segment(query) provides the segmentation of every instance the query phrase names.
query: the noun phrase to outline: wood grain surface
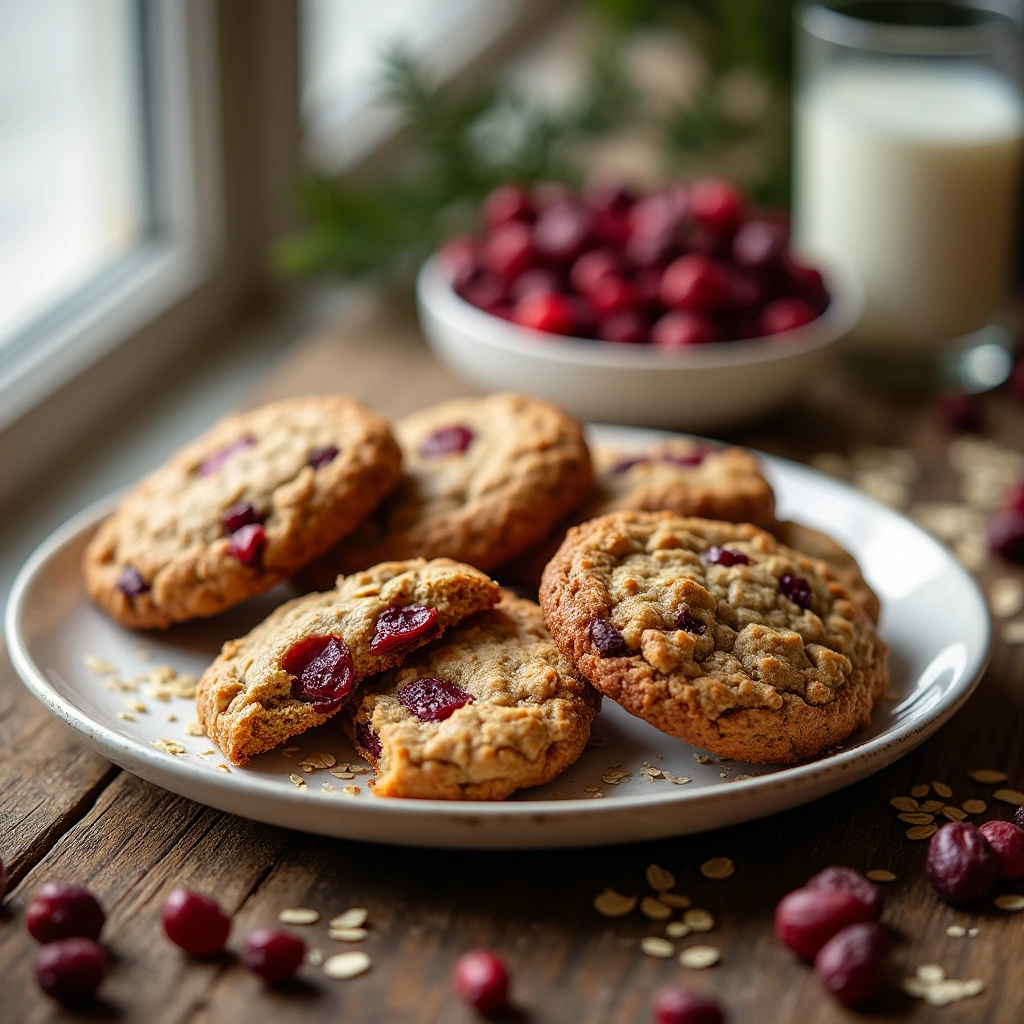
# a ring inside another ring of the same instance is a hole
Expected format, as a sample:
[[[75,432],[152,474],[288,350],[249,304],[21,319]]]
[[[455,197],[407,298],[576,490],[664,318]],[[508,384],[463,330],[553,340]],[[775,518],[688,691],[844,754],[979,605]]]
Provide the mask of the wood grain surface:
[[[965,774],[978,767],[1003,768],[1016,788],[1024,785],[1024,647],[996,641],[990,670],[964,711],[927,743],[885,771],[821,801],[753,823],[697,836],[618,847],[527,853],[462,852],[393,848],[318,838],[249,822],[173,796],[110,765],[85,747],[29,697],[0,653],[0,854],[9,871],[9,891],[0,916],[0,1023],[80,1019],[143,1022],[278,1022],[464,1022],[476,1019],[453,995],[449,975],[460,952],[483,944],[497,949],[511,968],[516,1009],[503,1020],[597,1024],[649,1021],[652,994],[660,984],[678,980],[717,995],[734,1024],[855,1021],[1020,1022],[1024,1016],[1024,914],[953,909],[935,898],[922,872],[927,843],[909,841],[887,800],[921,782],[944,780],[954,789],[953,803],[987,793]],[[854,1014],[826,997],[812,972],[773,938],[771,911],[781,895],[832,863],[893,870],[898,879],[886,887],[885,923],[895,935],[893,981],[878,1000]],[[400,314],[373,306],[339,329],[299,345],[253,400],[312,391],[350,392],[391,416],[467,391],[430,356]],[[191,962],[164,940],[158,907],[171,889],[181,884],[215,895],[234,916],[234,942],[251,927],[272,924],[285,906],[309,906],[322,911],[322,923],[298,931],[325,954],[362,947],[374,961],[370,973],[348,982],[331,982],[312,966],[290,987],[270,991],[228,956]],[[915,498],[955,498],[957,488],[945,452],[951,436],[926,406],[864,395],[834,381],[811,402],[736,438],[795,458],[872,443],[911,448],[923,468]],[[84,1014],[70,1015],[39,995],[31,975],[36,946],[22,927],[24,906],[42,882],[59,878],[90,886],[109,911],[104,939],[114,962],[101,1002]],[[678,948],[704,941],[723,950],[719,965],[699,972],[641,954],[638,940],[661,929],[637,913],[615,922],[596,915],[590,901],[604,886],[642,895],[645,868],[654,862],[672,870],[680,889],[717,918],[714,932],[678,941]],[[942,965],[951,977],[984,979],[982,995],[947,1007],[932,1007],[901,993],[898,981],[926,961]],[[1024,448],[1023,407],[1001,393],[984,399],[989,435],[1007,445]],[[355,948],[328,939],[326,919],[355,904],[369,908],[369,938]],[[733,858],[737,871],[725,881],[703,879],[698,866],[713,855]],[[949,924],[979,927],[978,937],[950,938]],[[997,564],[981,576],[983,581],[1014,571]],[[1012,808],[990,802],[991,816],[1010,817]]]

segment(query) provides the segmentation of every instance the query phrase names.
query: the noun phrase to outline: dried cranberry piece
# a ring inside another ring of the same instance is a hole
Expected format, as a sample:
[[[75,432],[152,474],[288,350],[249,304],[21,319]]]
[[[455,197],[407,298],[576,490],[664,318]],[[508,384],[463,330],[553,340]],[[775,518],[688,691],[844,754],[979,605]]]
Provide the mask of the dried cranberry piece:
[[[124,595],[130,598],[136,597],[149,590],[149,586],[145,582],[140,574],[134,567],[127,565],[119,575],[117,587]]]
[[[74,937],[82,937],[94,940],[98,938],[105,922],[105,914],[98,900],[87,890],[81,887],[59,882],[48,882],[41,887],[29,904],[25,912],[25,922],[28,931],[37,941],[44,944]]]
[[[309,454],[308,463],[315,471],[331,463],[339,453],[339,448],[335,446],[326,446],[312,449]]]
[[[653,1003],[654,1017],[654,1024],[724,1024],[725,1016],[719,1004],[710,996],[678,985],[669,985],[656,992]]]
[[[306,953],[306,946],[304,941],[286,932],[261,927],[246,936],[239,955],[241,962],[270,985],[278,984],[294,976],[303,963]]]
[[[699,453],[687,455],[683,455],[671,453],[663,453],[658,456],[659,461],[672,463],[684,467],[690,467],[702,464],[705,458],[707,453]]]
[[[705,635],[707,631],[707,624],[696,618],[684,607],[679,612],[677,616],[677,625],[679,629],[689,633],[701,636]]]
[[[814,593],[807,580],[797,575],[786,573],[780,579],[780,591],[791,601],[801,607],[808,609],[812,607],[814,602]]]
[[[1004,506],[1009,509],[1024,513],[1024,481],[1013,485],[1009,488],[1005,496],[1004,502]]]
[[[35,964],[35,973],[37,982],[44,993],[64,1004],[73,1006],[85,1003],[92,999],[105,977],[107,970],[107,958],[102,948],[90,939],[76,937],[58,941],[46,946],[39,952]]]
[[[841,889],[818,889],[802,888],[789,893],[777,905],[774,916],[774,926],[777,937],[798,955],[809,960],[813,959],[826,942],[848,925],[870,921],[875,913],[852,893]]]
[[[454,986],[459,997],[465,1003],[484,1014],[493,1014],[508,1006],[509,992],[509,974],[502,961],[490,950],[480,949],[464,954],[457,962],[453,976]]]
[[[265,527],[259,523],[251,523],[239,528],[231,534],[228,544],[228,553],[250,568],[262,568],[262,554],[267,541]]]
[[[309,702],[315,710],[324,713],[335,710],[351,689],[353,680],[353,663],[351,653],[344,639],[340,636],[329,635],[303,638],[292,645],[281,659],[282,668],[295,678],[292,685],[292,695],[298,699]]]
[[[368,723],[361,722],[356,724],[356,741],[358,745],[369,753],[372,757],[376,758],[380,757],[382,750],[381,742],[378,735],[374,732]]]
[[[700,555],[701,561],[707,564],[716,564],[725,566],[744,565],[750,564],[750,560],[744,553],[731,549],[725,549],[713,544]]]
[[[998,873],[998,862],[984,834],[972,824],[965,822],[950,822],[938,830],[929,842],[925,871],[936,893],[947,902],[957,905],[970,903],[986,895],[995,883]]]
[[[424,639],[435,636],[439,632],[437,610],[414,604],[402,607],[385,609],[378,617],[375,628],[375,634],[369,646],[371,653],[378,654],[405,652],[411,649]]]
[[[231,920],[213,899],[185,888],[179,888],[172,891],[163,904],[161,912],[161,920],[164,931],[170,941],[192,956],[209,956],[219,953],[224,949],[231,927]]]
[[[439,721],[446,720],[457,710],[473,701],[473,696],[454,683],[434,677],[425,677],[410,682],[397,691],[396,698],[401,705],[409,710],[422,721]]]
[[[830,866],[815,875],[807,882],[805,887],[811,889],[839,889],[850,893],[863,902],[865,906],[872,911],[873,918],[877,919],[881,912],[881,903],[879,890],[864,876],[851,868],[840,866]]]
[[[626,652],[627,646],[624,637],[611,623],[604,619],[596,619],[591,621],[588,628],[589,638],[597,649],[601,657],[607,657],[621,655]]]
[[[259,514],[255,506],[247,502],[239,502],[226,509],[222,514],[222,523],[226,533],[233,534],[244,526],[250,525],[259,522]]]
[[[983,824],[978,828],[988,842],[996,858],[998,869],[998,878],[1002,880],[1014,880],[1024,877],[1024,830],[1012,822],[993,820]]]
[[[247,434],[216,451],[201,462],[197,469],[198,476],[209,476],[221,469],[233,456],[255,445],[258,441],[254,435]]]
[[[433,457],[466,451],[474,437],[473,431],[463,426],[451,426],[437,431],[427,437],[420,446],[419,453],[425,457]]]
[[[868,999],[879,990],[887,974],[890,943],[883,930],[875,923],[857,923],[844,928],[825,943],[814,958],[814,969],[824,987],[832,996],[845,1005],[854,1005]]]

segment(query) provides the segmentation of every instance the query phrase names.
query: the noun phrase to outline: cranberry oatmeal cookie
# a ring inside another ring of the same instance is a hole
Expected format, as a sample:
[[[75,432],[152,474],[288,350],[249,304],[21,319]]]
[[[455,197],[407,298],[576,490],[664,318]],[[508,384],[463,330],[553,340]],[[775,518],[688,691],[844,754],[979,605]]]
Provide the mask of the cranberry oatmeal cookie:
[[[307,595],[285,603],[242,639],[229,641],[201,678],[197,692],[198,720],[231,762],[238,765],[323,722],[337,712],[364,678],[399,665],[405,656],[470,615],[490,608],[500,596],[497,585],[477,569],[447,559],[419,560],[382,564],[340,580],[333,591]]]
[[[394,493],[362,527],[300,576],[300,584],[315,590],[329,585],[337,573],[348,573],[385,559],[450,556],[486,570],[539,542],[557,522],[588,497],[593,481],[589,454],[578,424],[552,405],[532,397],[500,393],[487,397],[453,400],[407,416],[394,425],[404,456],[403,477]]]
[[[474,800],[502,800],[517,789],[545,784],[577,760],[585,746],[601,699],[557,649],[545,627],[539,606],[505,591],[495,609],[465,621],[393,671],[366,683],[346,714],[346,725],[360,753],[374,764],[378,775],[371,789],[378,796]]]
[[[759,528],[660,513],[619,512],[573,528],[545,572],[540,593],[545,620],[561,650],[599,691],[665,732],[721,755],[759,763],[790,762],[824,752],[866,723],[887,684],[886,649],[863,610],[851,601],[826,564],[791,551]]]
[[[357,527],[398,481],[402,456],[385,420],[353,400],[342,397],[309,397],[280,402],[228,416],[173,456],[165,465],[142,480],[101,526],[84,553],[83,569],[89,595],[121,624],[134,628],[165,628],[176,622],[213,615],[282,581]]]

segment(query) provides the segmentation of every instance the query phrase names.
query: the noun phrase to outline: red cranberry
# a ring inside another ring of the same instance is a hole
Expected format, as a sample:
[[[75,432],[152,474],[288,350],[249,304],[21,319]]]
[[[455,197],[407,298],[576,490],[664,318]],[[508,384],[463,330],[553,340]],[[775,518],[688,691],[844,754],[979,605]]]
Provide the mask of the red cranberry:
[[[534,227],[533,240],[537,250],[543,257],[553,262],[565,264],[573,261],[582,253],[591,237],[593,222],[591,213],[579,203],[567,202],[549,207],[541,212]]]
[[[258,522],[260,518],[257,509],[249,502],[238,502],[224,511],[221,518],[224,529],[229,535],[244,527]]]
[[[423,721],[442,721],[447,719],[457,710],[473,701],[473,696],[454,683],[434,677],[425,677],[413,681],[403,686],[396,694],[397,701]]]
[[[450,277],[457,291],[461,284],[478,268],[478,243],[469,236],[461,236],[452,239],[445,243],[439,251],[439,261]]]
[[[568,297],[558,294],[533,293],[524,297],[514,308],[513,318],[516,323],[534,330],[552,334],[567,335],[572,334],[575,323],[574,308]]]
[[[871,918],[877,920],[881,913],[881,903],[879,889],[864,876],[851,868],[840,866],[831,866],[814,875],[804,886],[810,889],[839,889],[850,893],[860,900],[871,913]]]
[[[285,653],[281,660],[283,670],[295,677],[292,686],[292,694],[295,698],[309,702],[317,712],[325,713],[335,710],[350,691],[353,679],[353,663],[351,653],[344,639],[339,636],[328,635],[303,638],[294,643]]]
[[[711,231],[722,234],[731,232],[737,227],[744,213],[745,202],[741,191],[734,185],[726,181],[707,179],[695,183],[689,190],[689,209],[691,215],[697,223]]]
[[[262,554],[267,542],[265,527],[259,523],[251,523],[241,527],[231,534],[228,543],[228,553],[250,568],[260,569],[262,565]]]
[[[982,416],[980,404],[975,396],[958,393],[950,393],[939,397],[936,407],[940,417],[949,429],[958,432],[979,432],[982,426]]]
[[[631,230],[628,211],[620,212],[599,213],[595,215],[593,233],[595,241],[614,248],[620,251],[627,243],[631,234]]]
[[[309,456],[308,463],[315,471],[331,463],[339,453],[339,449],[335,446],[325,446],[312,449]]]
[[[633,267],[644,269],[663,269],[682,253],[674,228],[666,228],[658,231],[635,231],[627,241],[624,251],[626,261]],[[660,274],[658,294],[660,298]]]
[[[677,619],[677,625],[679,629],[689,633],[702,636],[706,634],[707,630],[707,624],[693,616],[688,609],[683,608],[678,612]]]
[[[669,985],[658,990],[655,994],[653,1002],[653,1014],[654,1024],[724,1024],[726,1018],[719,1004],[709,996],[677,985]]]
[[[533,268],[525,271],[514,281],[509,291],[512,302],[516,303],[526,296],[536,292],[547,293],[559,292],[560,288],[560,281],[557,275],[549,269],[541,268]]]
[[[140,574],[134,567],[126,565],[118,577],[117,587],[124,595],[130,598],[136,597],[147,591],[149,587],[145,582]]]
[[[688,208],[688,201],[686,193],[680,190],[652,193],[639,199],[631,208],[629,218],[633,235],[651,235],[676,232]]]
[[[795,604],[806,609],[812,608],[814,601],[814,592],[807,580],[797,575],[787,573],[780,578],[779,588],[783,595]]]
[[[419,454],[424,457],[437,457],[448,454],[461,453],[467,450],[474,437],[473,432],[465,426],[457,425],[441,429],[428,436],[421,444],[419,448]]]
[[[1024,830],[1011,822],[995,820],[982,824],[979,828],[992,850],[997,862],[998,878],[1002,880],[1015,880],[1024,877]]]
[[[1014,823],[1020,828],[1024,829],[1024,805],[1020,805],[1016,810],[1014,816]]]
[[[985,836],[972,824],[965,822],[951,822],[941,827],[930,840],[925,867],[926,873],[934,889],[941,898],[955,905],[971,903],[987,894],[995,883],[998,872],[998,862]]]
[[[644,344],[648,339],[648,330],[644,318],[634,311],[627,310],[608,317],[602,320],[598,326],[597,335],[602,340],[624,344]]]
[[[588,629],[589,638],[597,649],[601,657],[618,656],[626,653],[627,647],[624,637],[611,623],[604,619],[596,619],[590,622]]]
[[[720,338],[718,331],[710,321],[700,315],[683,311],[674,311],[666,314],[657,320],[651,330],[651,342],[660,347],[668,349],[684,348],[717,342]]]
[[[242,963],[270,985],[278,984],[294,976],[303,963],[306,952],[306,945],[304,941],[286,932],[262,927],[250,933],[244,941],[239,956]]]
[[[198,475],[203,476],[211,475],[219,470],[235,455],[254,446],[258,442],[254,435],[245,435],[213,453],[201,462],[197,470]]]
[[[794,330],[811,322],[819,316],[818,311],[806,301],[796,298],[780,298],[767,304],[761,314],[759,325],[760,333],[767,336]]]
[[[509,1000],[509,974],[503,962],[490,950],[480,949],[465,954],[457,961],[453,976],[456,993],[463,1002],[484,1014],[495,1013],[507,1007]]]
[[[645,268],[638,271],[633,279],[633,285],[638,304],[647,307],[660,307],[660,292],[661,272],[655,268]]]
[[[998,511],[989,518],[986,528],[989,547],[1007,561],[1024,562],[1024,513],[1010,508]]]
[[[821,272],[815,268],[800,264],[787,255],[783,260],[785,274],[793,294],[808,303],[818,311],[823,311],[829,303],[829,296]]]
[[[374,732],[368,723],[361,722],[357,723],[355,731],[357,744],[374,758],[379,758],[382,752],[382,748],[379,736]]]
[[[855,1005],[869,998],[879,990],[887,975],[890,943],[883,930],[876,923],[857,923],[844,928],[825,943],[815,957],[814,968],[824,987],[832,996],[845,1005]]]
[[[496,275],[488,271],[478,270],[468,277],[456,290],[466,301],[479,308],[490,311],[504,302],[507,294],[507,287],[505,282]]]
[[[170,941],[192,956],[203,957],[220,953],[225,947],[231,927],[231,920],[215,901],[203,895],[185,888],[179,888],[172,891],[165,901],[161,911],[161,919],[164,931]]]
[[[35,964],[36,979],[43,992],[63,1004],[74,1005],[86,1003],[92,999],[105,978],[107,970],[107,958],[102,948],[91,939],[76,937],[54,942],[39,951]]]
[[[82,937],[94,940],[98,938],[105,921],[105,913],[96,898],[84,888],[60,882],[48,882],[41,887],[29,904],[25,912],[25,922],[28,931],[37,941],[44,944],[74,937]]]
[[[786,237],[784,229],[776,220],[764,219],[751,219],[739,227],[733,239],[732,248],[733,259],[738,265],[751,270],[763,270],[775,265],[779,260],[786,247]]]
[[[570,271],[570,282],[577,292],[584,295],[589,294],[596,284],[605,276],[621,274],[622,260],[614,253],[606,249],[596,249],[585,253],[576,260]]]
[[[511,221],[497,228],[483,244],[481,259],[485,267],[505,281],[509,281],[523,272],[533,261],[535,253],[531,228],[527,225],[518,221]]]
[[[775,910],[774,921],[776,935],[782,942],[801,957],[811,960],[828,940],[848,925],[872,920],[874,912],[852,893],[842,889],[816,889],[802,888],[789,893],[780,901]]]
[[[711,312],[722,308],[729,302],[731,287],[729,277],[721,264],[706,256],[691,254],[679,258],[667,267],[662,278],[661,295],[666,306],[698,312]]]
[[[584,190],[584,198],[590,208],[597,214],[624,214],[628,212],[636,201],[636,197],[631,190],[619,183],[605,182],[588,183]]]
[[[715,564],[729,566],[750,564],[749,558],[742,552],[731,549],[724,549],[716,545],[712,545],[700,555],[701,561],[707,564]]]
[[[631,285],[618,275],[612,274],[607,274],[595,282],[588,296],[591,305],[596,315],[601,318],[629,310],[634,308],[636,304],[636,297]]]
[[[1024,514],[1024,482],[1020,482],[1010,487],[1005,497],[1004,504],[1006,508],[1018,511]]]
[[[494,229],[510,221],[517,220],[529,221],[533,219],[535,212],[528,193],[523,189],[514,185],[505,185],[494,189],[484,200],[482,206],[484,220],[489,228]]]
[[[436,635],[439,631],[437,611],[414,603],[403,607],[385,609],[377,618],[374,637],[368,646],[372,654],[405,653],[423,641]]]
[[[730,305],[735,311],[742,313],[753,321],[755,313],[759,311],[767,298],[765,284],[755,276],[737,272],[730,276],[731,293],[730,298]],[[755,335],[760,325],[754,324]]]

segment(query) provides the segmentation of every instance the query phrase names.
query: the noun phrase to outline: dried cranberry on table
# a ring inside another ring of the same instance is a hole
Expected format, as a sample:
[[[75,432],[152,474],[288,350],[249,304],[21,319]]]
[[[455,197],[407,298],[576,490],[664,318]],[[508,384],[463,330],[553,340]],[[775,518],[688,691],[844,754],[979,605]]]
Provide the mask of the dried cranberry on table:
[[[874,919],[876,911],[851,892],[842,889],[802,888],[789,893],[781,899],[775,910],[774,921],[776,935],[784,944],[804,959],[812,960],[824,944],[842,929],[852,924],[868,922]]]
[[[883,930],[876,924],[868,922],[850,925],[837,933],[821,947],[814,959],[814,969],[828,992],[845,1005],[855,1005],[873,996],[884,983],[888,969],[890,944]]]
[[[81,887],[59,882],[47,882],[40,888],[28,905],[25,912],[25,922],[27,930],[38,942],[45,944],[74,937],[82,937],[94,940],[98,938],[105,922],[105,914],[98,900],[87,890]]]
[[[998,876],[999,880],[1016,880],[1024,877],[1024,829],[1011,822],[996,820],[983,823],[979,828],[992,850],[997,863]]]
[[[229,554],[248,567],[256,569],[262,569],[263,551],[267,543],[267,537],[265,527],[259,522],[244,525],[234,531],[229,537],[227,550]]]
[[[231,919],[213,899],[182,887],[170,892],[161,909],[161,923],[168,939],[190,955],[200,957],[216,955],[224,949],[231,927]]]
[[[939,416],[948,428],[956,432],[968,433],[981,431],[982,425],[982,413],[980,404],[976,396],[955,392],[951,392],[939,397],[936,402],[936,406]]]
[[[465,954],[459,958],[454,969],[453,978],[455,990],[461,1000],[483,1014],[493,1014],[508,1007],[510,981],[507,969],[501,960],[490,950],[480,949]]]
[[[873,919],[877,919],[881,913],[881,900],[879,890],[865,876],[851,868],[840,866],[830,866],[817,873],[806,883],[805,888],[814,889],[836,889],[848,892],[861,901],[872,914]]]
[[[927,876],[937,894],[949,903],[956,905],[969,904],[986,895],[994,885],[998,874],[998,860],[984,834],[975,826],[967,822],[949,822],[934,834],[929,843],[925,867]]]
[[[79,1006],[92,1000],[106,976],[108,961],[104,950],[90,938],[75,937],[60,940],[46,945],[37,956],[35,964],[36,979],[43,992],[63,1004],[70,1006]]]
[[[284,931],[264,928],[255,930],[246,937],[239,955],[240,961],[270,985],[278,984],[294,976],[305,960],[306,946],[304,941]]]
[[[724,1024],[726,1017],[720,1006],[712,997],[679,985],[670,985],[662,988],[655,995],[653,1002],[653,1024]]]
[[[989,546],[992,551],[1009,561],[1024,563],[1024,513],[1014,508],[1004,508],[994,513],[989,519],[986,526],[986,533]]]

